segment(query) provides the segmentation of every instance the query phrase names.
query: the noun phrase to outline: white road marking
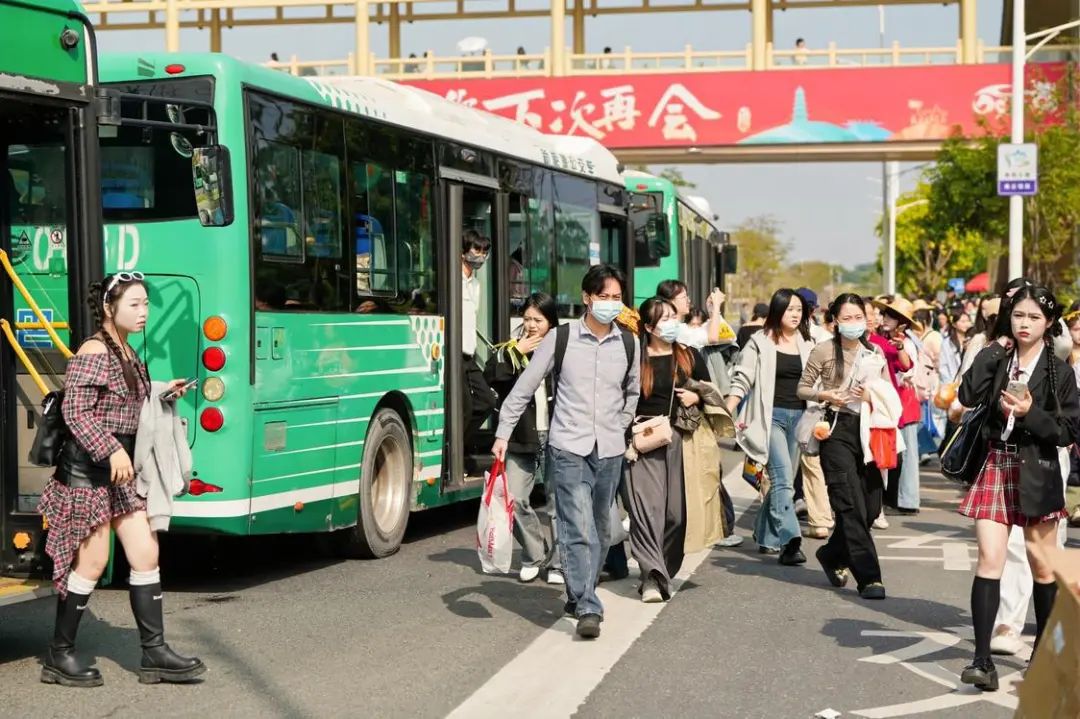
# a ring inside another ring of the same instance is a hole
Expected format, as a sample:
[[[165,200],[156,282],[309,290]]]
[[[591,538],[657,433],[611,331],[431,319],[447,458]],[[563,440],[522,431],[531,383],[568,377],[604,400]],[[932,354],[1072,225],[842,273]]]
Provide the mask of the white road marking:
[[[599,586],[597,593],[604,606],[604,618],[600,638],[594,641],[583,641],[576,638],[574,621],[564,617],[545,631],[448,715],[449,719],[505,719],[509,706],[516,719],[569,717],[573,715],[620,659],[655,620],[668,604],[643,604],[636,590],[637,582],[631,579]],[[713,551],[709,549],[687,556],[673,583],[673,601],[678,601],[677,590]],[[725,485],[734,496],[743,499],[745,494],[737,481],[741,468],[739,463],[725,476]],[[551,691],[550,683],[536,681],[537,677],[548,676],[556,666],[560,677],[558,691]],[[750,503],[736,502],[737,514],[744,512]],[[752,497],[753,490],[745,485]]]
[[[517,719],[532,717],[568,717],[573,715],[618,661],[651,624],[668,604],[642,604],[636,590],[636,581],[625,580],[613,585],[602,585],[597,593],[604,606],[604,620],[600,639],[593,641],[576,640],[575,622],[565,617],[545,631],[466,700],[447,716],[451,719],[505,719],[509,706]],[[712,550],[705,550],[687,557],[675,581],[675,591],[692,574]],[[558,690],[553,692],[549,683],[535,681],[539,677],[549,675],[557,666],[559,675]]]

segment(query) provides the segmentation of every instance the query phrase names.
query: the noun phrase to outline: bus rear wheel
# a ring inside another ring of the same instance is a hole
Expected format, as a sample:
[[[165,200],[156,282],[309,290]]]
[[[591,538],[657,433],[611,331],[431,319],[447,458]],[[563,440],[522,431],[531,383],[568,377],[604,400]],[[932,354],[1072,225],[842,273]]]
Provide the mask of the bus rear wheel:
[[[383,408],[373,417],[365,444],[361,469],[358,517],[357,525],[340,532],[340,550],[345,556],[356,558],[379,558],[391,555],[399,550],[407,525],[410,507],[409,494],[413,471],[413,455],[408,430],[396,411]]]

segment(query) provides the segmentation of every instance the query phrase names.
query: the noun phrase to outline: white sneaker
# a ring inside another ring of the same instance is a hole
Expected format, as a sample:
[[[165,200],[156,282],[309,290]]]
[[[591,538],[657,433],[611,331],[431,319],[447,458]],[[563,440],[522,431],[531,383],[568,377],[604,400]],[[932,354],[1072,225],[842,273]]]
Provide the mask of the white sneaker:
[[[1011,628],[1004,626],[998,626],[995,631],[990,643],[991,654],[997,655],[1012,656],[1017,655],[1027,646],[1022,640]]]
[[[872,525],[874,529],[883,530],[889,529],[890,525],[885,516],[884,511],[882,511],[879,515],[874,521]]]
[[[745,538],[737,534],[732,534],[718,541],[715,546],[720,547],[729,548],[741,546]]]
[[[528,583],[534,581],[539,575],[540,571],[540,567],[536,566],[524,566],[520,569],[519,576],[519,580],[523,583]]]
[[[551,585],[565,585],[565,580],[560,570],[549,570],[547,576],[547,583]]]
[[[643,583],[642,596],[643,603],[662,603],[664,600],[662,595],[655,581],[653,580],[647,580]]]

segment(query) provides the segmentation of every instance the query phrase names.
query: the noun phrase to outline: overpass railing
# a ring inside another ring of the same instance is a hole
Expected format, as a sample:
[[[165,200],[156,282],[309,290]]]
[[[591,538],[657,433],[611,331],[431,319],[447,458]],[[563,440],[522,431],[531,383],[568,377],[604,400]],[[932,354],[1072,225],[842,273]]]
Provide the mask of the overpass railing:
[[[431,51],[422,57],[380,58],[372,54],[366,64],[372,75],[397,80],[425,80],[467,78],[545,77],[555,75],[551,49],[545,49],[543,53],[499,55],[486,50],[483,54],[467,56],[437,56]],[[604,53],[564,53],[561,74],[569,76],[685,72],[745,71],[752,69],[752,50],[750,44],[741,50],[700,50],[688,45],[679,52],[643,52],[627,47],[620,52]],[[929,47],[904,47],[896,43],[884,48],[841,48],[831,42],[826,48],[776,50],[771,43],[767,49],[767,70],[782,70],[855,67],[883,67],[961,64],[961,46]],[[351,53],[343,59],[301,60],[295,55],[287,61],[266,64],[295,75],[360,75],[362,63]],[[1075,44],[1042,47],[1030,61],[1044,62],[1079,59],[1080,49]],[[1011,48],[1007,46],[986,46],[980,40],[976,49],[976,63],[1008,63],[1011,59]]]

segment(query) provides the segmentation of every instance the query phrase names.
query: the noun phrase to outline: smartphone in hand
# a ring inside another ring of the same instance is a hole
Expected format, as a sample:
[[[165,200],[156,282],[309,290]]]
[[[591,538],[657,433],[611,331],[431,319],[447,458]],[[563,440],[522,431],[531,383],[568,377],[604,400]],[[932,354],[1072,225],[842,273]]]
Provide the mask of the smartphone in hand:
[[[178,390],[173,390],[162,394],[160,398],[164,401],[172,401],[178,398],[179,394]],[[186,391],[191,389],[196,386],[198,382],[198,378],[193,378],[187,381],[179,388]]]
[[[1028,392],[1028,386],[1026,381],[1022,380],[1013,380],[1008,383],[1005,392],[1018,399],[1025,397]]]

